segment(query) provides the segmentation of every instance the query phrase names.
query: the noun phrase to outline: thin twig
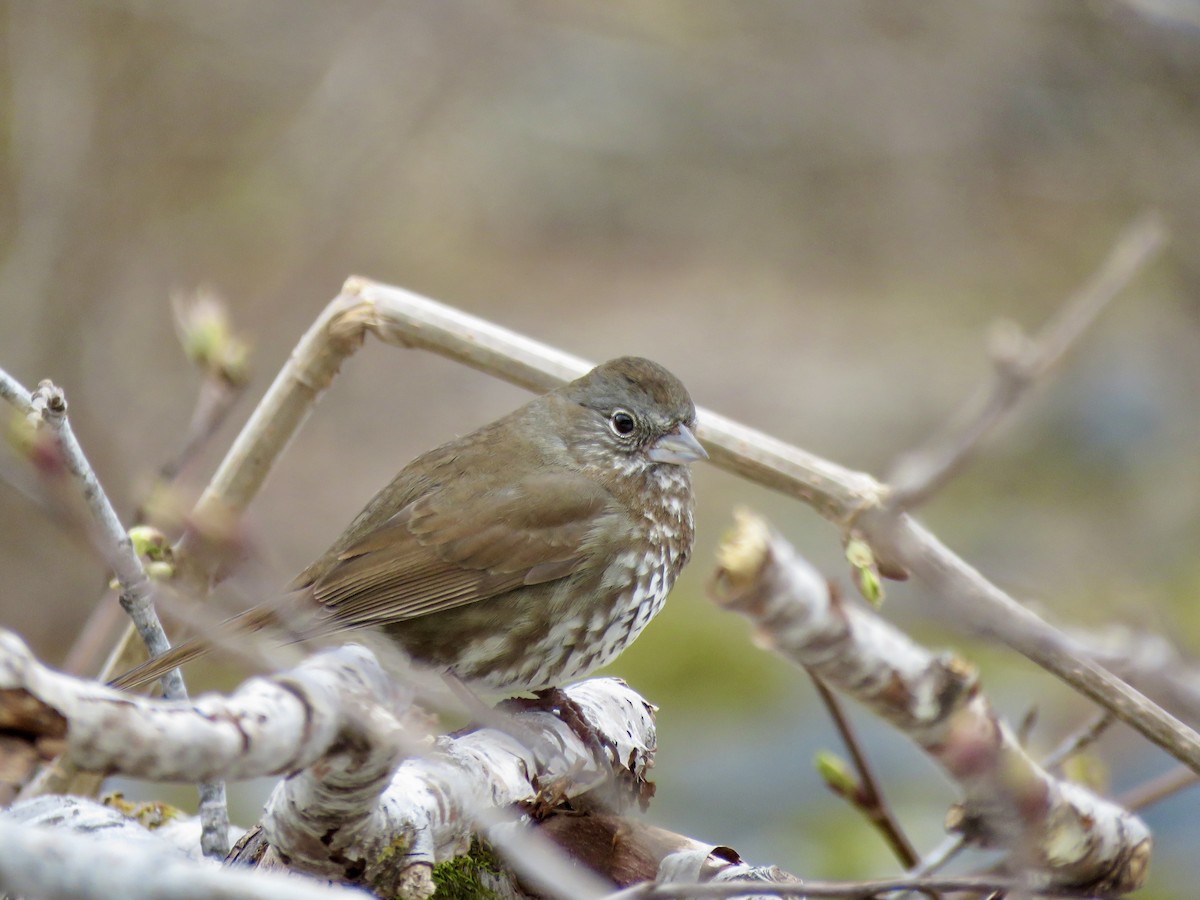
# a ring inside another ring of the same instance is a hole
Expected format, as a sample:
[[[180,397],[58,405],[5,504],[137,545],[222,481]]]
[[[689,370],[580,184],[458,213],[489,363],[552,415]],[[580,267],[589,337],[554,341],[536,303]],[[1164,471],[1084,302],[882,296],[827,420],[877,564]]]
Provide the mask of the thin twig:
[[[23,413],[36,415],[52,430],[60,445],[66,470],[76,481],[91,514],[98,549],[119,583],[121,604],[133,621],[149,652],[156,654],[169,649],[169,643],[151,601],[153,586],[127,534],[75,436],[69,422],[65,394],[49,381],[43,381],[33,394],[10,390],[3,391],[6,398],[28,399],[27,405],[21,406]],[[174,672],[172,677],[163,681],[167,697],[183,699],[187,696],[181,677]],[[6,374],[0,382],[13,383]]]
[[[945,866],[968,846],[968,841],[965,835],[958,834],[948,836],[906,873],[906,877],[919,877],[930,876]]]
[[[994,376],[990,385],[983,386],[946,428],[932,436],[923,446],[902,456],[888,480],[894,490],[890,500],[895,511],[912,510],[929,499],[967,464],[988,434],[1014,409],[1031,387],[1054,367],[1094,321],[1166,243],[1167,232],[1158,214],[1145,214],[1124,230],[1102,266],[1058,311],[1033,338],[1027,338],[1011,326],[998,330],[993,348]]]
[[[27,414],[37,414],[54,433],[62,449],[64,466],[78,484],[90,512],[97,535],[97,546],[120,586],[120,603],[130,617],[148,651],[154,655],[166,652],[170,645],[152,602],[153,586],[129,538],[70,426],[65,395],[49,381],[43,381],[35,392],[29,394],[7,374],[0,372],[0,392]],[[224,784],[206,783],[200,787],[200,810],[204,826],[202,843],[206,856],[223,857],[227,850],[228,819]],[[163,690],[167,699],[186,700],[188,695],[181,674],[176,668],[162,678]]]
[[[879,832],[905,869],[911,869],[918,864],[920,857],[905,833],[885,799],[874,771],[862,748],[857,736],[842,707],[841,702],[819,676],[810,671],[809,675],[837,730],[858,774],[857,790],[846,798],[867,817],[870,822]]]
[[[1179,766],[1147,782],[1125,791],[1117,800],[1125,808],[1136,811],[1155,804],[1181,791],[1192,787],[1200,783],[1200,775],[1187,767]]]
[[[858,526],[877,553],[898,561],[928,588],[930,599],[938,601],[947,617],[972,632],[998,640],[1055,675],[1083,695],[1106,709],[1179,761],[1200,773],[1200,734],[1093,661],[1078,654],[1072,640],[996,586],[908,515],[895,516],[883,510],[866,510],[858,521]]]
[[[1096,716],[1080,730],[1068,736],[1042,760],[1042,765],[1048,769],[1057,769],[1068,759],[1085,749],[1097,740],[1116,720],[1115,714],[1106,710]]]
[[[730,898],[747,896],[857,898],[861,900],[899,892],[943,892],[968,891],[978,893],[997,890],[1024,891],[1023,897],[1093,897],[1095,892],[1056,888],[1052,894],[1043,894],[1016,880],[987,876],[961,876],[957,877],[906,878],[837,882],[807,880],[797,884],[780,884],[740,881],[730,881],[717,883],[661,884],[646,883],[632,886],[608,895],[604,900],[675,900],[679,898]]]

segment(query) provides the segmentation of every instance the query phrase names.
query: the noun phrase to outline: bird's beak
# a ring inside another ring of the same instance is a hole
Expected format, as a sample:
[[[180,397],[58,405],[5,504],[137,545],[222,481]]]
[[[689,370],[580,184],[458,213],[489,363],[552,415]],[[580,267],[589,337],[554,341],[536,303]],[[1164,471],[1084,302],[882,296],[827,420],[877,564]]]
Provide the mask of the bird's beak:
[[[653,462],[681,465],[708,458],[708,454],[687,426],[681,423],[677,428],[656,440],[649,450],[647,455]]]

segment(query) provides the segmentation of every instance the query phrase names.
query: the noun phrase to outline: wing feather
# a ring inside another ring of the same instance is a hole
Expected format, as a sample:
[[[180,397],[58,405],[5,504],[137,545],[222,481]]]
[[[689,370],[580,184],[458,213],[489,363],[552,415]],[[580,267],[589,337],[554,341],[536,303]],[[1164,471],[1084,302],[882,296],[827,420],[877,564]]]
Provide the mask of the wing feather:
[[[563,579],[587,567],[596,528],[617,511],[616,501],[602,486],[578,473],[546,469],[508,483],[503,489],[480,497],[459,482],[434,487],[340,553],[337,560],[309,589],[323,609],[328,630],[390,624],[471,604],[528,585]]]

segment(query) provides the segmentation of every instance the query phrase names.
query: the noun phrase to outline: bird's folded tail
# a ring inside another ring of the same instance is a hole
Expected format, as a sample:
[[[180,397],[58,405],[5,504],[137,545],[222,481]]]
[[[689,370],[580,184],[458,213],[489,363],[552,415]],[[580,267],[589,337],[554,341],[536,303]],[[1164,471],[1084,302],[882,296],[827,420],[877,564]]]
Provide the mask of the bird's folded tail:
[[[223,622],[209,635],[189,639],[129,670],[109,682],[109,686],[126,690],[153,682],[172,670],[207,654],[222,643],[222,637],[233,638],[247,635],[277,624],[279,620],[271,611],[259,608],[250,610]]]

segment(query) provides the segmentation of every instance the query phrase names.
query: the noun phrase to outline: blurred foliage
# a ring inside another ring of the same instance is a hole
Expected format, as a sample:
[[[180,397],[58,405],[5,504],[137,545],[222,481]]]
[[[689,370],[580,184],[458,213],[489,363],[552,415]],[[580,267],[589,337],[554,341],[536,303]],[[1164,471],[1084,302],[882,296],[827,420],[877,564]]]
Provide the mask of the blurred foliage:
[[[1145,274],[962,476],[924,511],[935,532],[995,580],[1065,625],[1122,621],[1196,648],[1200,391],[1200,14],[1195,0],[1098,0],[1091,2],[908,0],[649,0],[642,2],[519,0],[254,0],[83,0],[69,4],[7,0],[0,14],[0,364],[30,385],[50,376],[68,391],[75,428],[120,511],[136,508],[154,471],[179,450],[198,387],[174,336],[169,296],[208,283],[229,299],[234,327],[256,347],[245,405],[182,476],[181,497],[195,494],[301,332],[350,273],[402,284],[595,360],[633,352],[655,357],[681,376],[698,401],[838,461],[878,473],[947,417],[988,373],[984,331],[999,316],[1034,330],[1098,262],[1123,223],[1147,205],[1162,208],[1174,234],[1169,257]],[[647,635],[612,667],[660,706],[660,793],[650,813],[675,827],[813,877],[879,874],[890,864],[848,810],[830,806],[808,761],[834,738],[798,674],[751,646],[744,627],[703,599],[715,542],[736,504],[756,507],[843,586],[849,575],[838,535],[799,504],[713,471],[698,472],[699,537],[692,567]],[[246,523],[259,573],[239,586],[250,601],[272,592],[332,540],[363,502],[409,458],[516,405],[521,392],[439,359],[369,345],[349,365],[275,472]],[[6,583],[5,625],[19,629],[50,662],[62,660],[104,583],[102,567],[24,493],[0,485],[0,568]],[[1045,721],[1086,722],[1089,706],[1007,652],[962,639],[970,623],[930,622],[916,586],[889,584],[884,615],[975,660],[1008,715],[1036,695]],[[935,773],[884,729],[869,729],[870,751],[907,796],[903,811],[923,850],[933,845],[947,798]],[[1158,846],[1152,897],[1195,882],[1188,795],[1149,811]],[[1163,770],[1162,757],[1120,730],[1101,743],[1119,788]],[[0,471],[28,488],[23,461],[6,451]]]

